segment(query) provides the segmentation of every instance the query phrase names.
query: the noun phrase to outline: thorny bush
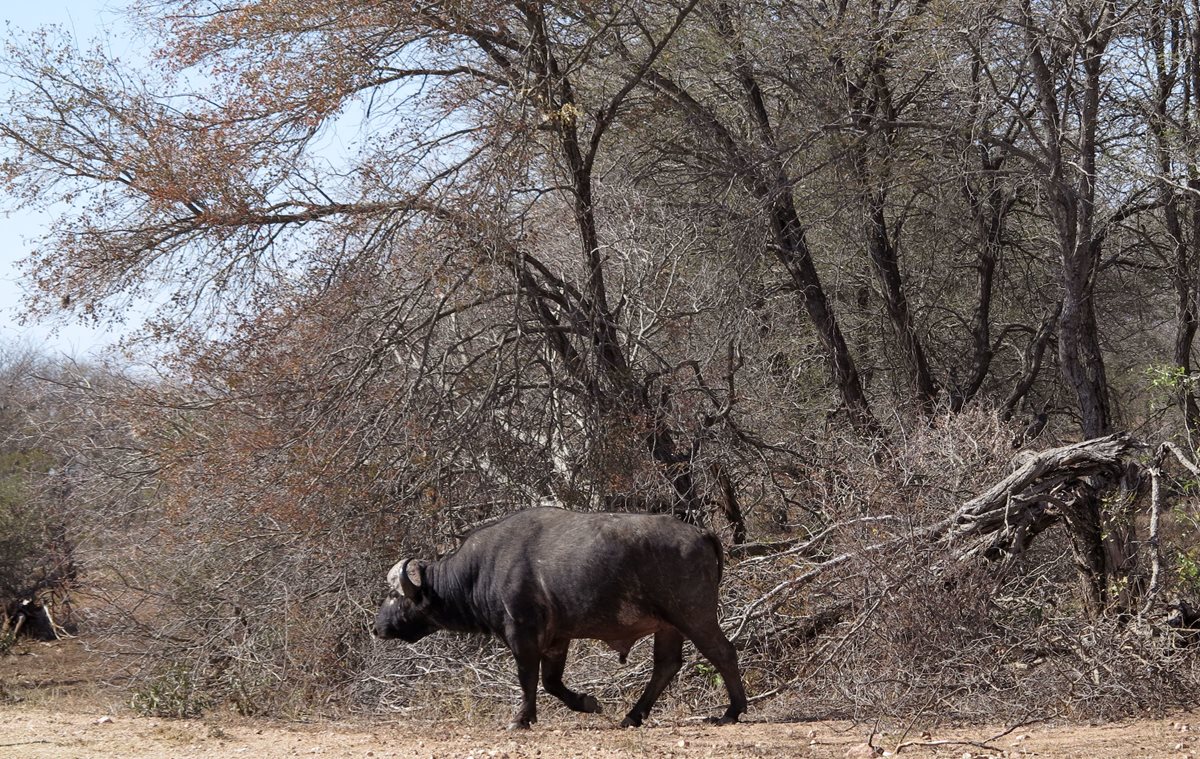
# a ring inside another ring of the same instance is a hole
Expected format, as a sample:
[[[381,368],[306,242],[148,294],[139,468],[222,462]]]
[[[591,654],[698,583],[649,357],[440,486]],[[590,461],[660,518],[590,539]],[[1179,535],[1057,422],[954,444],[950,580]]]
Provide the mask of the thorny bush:
[[[1200,682],[1195,656],[1162,624],[1160,602],[1149,617],[1119,609],[1092,621],[1081,601],[1064,524],[1051,524],[1020,557],[964,560],[947,544],[923,539],[921,531],[1012,470],[1014,430],[982,408],[941,418],[883,446],[829,444],[812,450],[809,479],[775,503],[758,503],[749,513],[750,533],[770,540],[732,547],[722,588],[724,624],[739,651],[753,712],[762,717],[882,717],[926,720],[1113,716],[1190,704]],[[510,658],[497,642],[448,634],[410,645],[372,641],[368,628],[384,591],[383,573],[400,554],[429,556],[451,549],[468,526],[527,505],[514,498],[489,500],[474,485],[461,500],[432,501],[426,493],[400,501],[371,474],[349,473],[295,495],[299,503],[262,506],[261,481],[250,476],[218,493],[197,484],[205,469],[181,466],[157,473],[164,493],[140,510],[132,541],[105,534],[92,541],[88,571],[92,636],[102,636],[112,651],[139,654],[144,676],[138,694],[160,694],[164,672],[183,672],[210,704],[228,703],[244,714],[383,710],[430,716],[448,711],[491,719],[510,708],[515,686]],[[610,703],[633,700],[649,675],[649,647],[642,642],[624,667],[614,667],[615,654],[599,644],[576,642],[568,665],[568,682]],[[668,720],[721,702],[720,684],[694,652],[656,714]],[[1195,503],[1179,492],[1164,529],[1164,602],[1185,585],[1186,544],[1195,535]],[[220,439],[206,413],[192,410],[188,423],[196,436],[224,447],[226,461],[245,455],[226,417]],[[1144,555],[1128,582],[1140,582],[1150,563]],[[190,484],[181,497],[169,491]]]

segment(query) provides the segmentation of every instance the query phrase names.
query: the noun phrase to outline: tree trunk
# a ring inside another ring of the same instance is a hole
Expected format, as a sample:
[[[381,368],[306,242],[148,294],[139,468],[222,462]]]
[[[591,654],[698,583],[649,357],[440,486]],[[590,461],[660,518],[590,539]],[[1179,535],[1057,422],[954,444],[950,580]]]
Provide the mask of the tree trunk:
[[[1086,438],[1098,437],[1111,432],[1111,414],[1109,406],[1107,381],[1103,358],[1099,343],[1091,287],[1081,280],[1081,275],[1068,263],[1064,276],[1064,297],[1058,332],[1059,360],[1067,384],[1074,393],[1079,411],[1081,431]]]
[[[1059,326],[1059,359],[1064,378],[1076,399],[1083,436],[1096,437],[1109,433],[1112,424],[1107,381],[1096,322],[1094,296],[1102,238],[1096,234],[1095,185],[1100,102],[1104,53],[1113,32],[1113,3],[1104,1],[1095,19],[1081,14],[1071,18],[1072,31],[1078,36],[1077,45],[1066,59],[1045,55],[1061,43],[1040,29],[1039,20],[1034,17],[1030,0],[1021,3],[1026,31],[1026,45],[1036,90],[1045,160],[1041,164],[1050,201],[1049,209],[1056,228],[1062,272],[1063,303]],[[1058,83],[1070,82],[1076,94],[1065,102]],[[1077,121],[1078,138],[1070,137],[1064,124]]]
[[[861,433],[878,434],[879,426],[869,407],[856,366],[821,283],[795,203],[795,186],[780,159],[774,127],[761,89],[748,58],[743,54],[733,21],[734,14],[726,3],[720,3],[714,7],[714,20],[719,34],[735,51],[735,70],[742,88],[747,115],[756,126],[768,157],[764,162],[747,161],[732,134],[711,114],[706,111],[704,122],[714,127],[731,159],[741,167],[755,167],[747,173],[753,192],[767,207],[777,257],[787,270],[824,347],[833,382],[839,393],[852,425]],[[698,104],[689,97],[687,101],[694,111]]]
[[[923,345],[917,333],[903,284],[898,253],[890,237],[884,212],[885,196],[883,190],[872,190],[863,196],[864,212],[864,232],[869,256],[879,278],[887,312],[905,356],[916,398],[921,409],[927,414],[932,413],[937,398],[938,390],[930,369]]]
[[[777,242],[777,256],[788,272],[803,301],[807,312],[824,346],[834,385],[838,390],[851,422],[858,431],[870,434],[878,433],[879,427],[869,407],[856,366],[822,286],[809,249],[803,227],[798,217],[791,195],[791,187],[787,186],[782,194],[775,198],[771,214],[772,230]]]

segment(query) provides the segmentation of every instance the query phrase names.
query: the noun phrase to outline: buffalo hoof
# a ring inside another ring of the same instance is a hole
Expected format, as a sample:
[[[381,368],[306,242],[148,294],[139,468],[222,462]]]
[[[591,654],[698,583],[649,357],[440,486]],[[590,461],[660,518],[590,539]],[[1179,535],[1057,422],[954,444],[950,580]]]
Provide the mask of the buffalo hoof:
[[[623,719],[619,726],[620,728],[636,727],[640,727],[643,721],[641,717],[630,714]]]
[[[509,724],[506,729],[510,731],[519,730],[528,730],[532,727],[529,721],[517,720]]]
[[[709,724],[722,725],[737,724],[739,715],[736,713],[727,713],[720,717],[710,717],[704,720]]]
[[[602,713],[602,707],[595,697],[591,695],[585,695],[581,698],[579,712],[598,714]]]

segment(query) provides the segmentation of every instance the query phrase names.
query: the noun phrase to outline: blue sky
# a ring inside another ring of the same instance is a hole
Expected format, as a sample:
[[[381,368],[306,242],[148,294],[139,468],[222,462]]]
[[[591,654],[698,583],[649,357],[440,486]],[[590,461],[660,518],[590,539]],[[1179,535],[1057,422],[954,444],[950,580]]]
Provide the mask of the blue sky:
[[[63,354],[79,358],[85,358],[114,343],[120,335],[105,329],[93,329],[79,324],[19,323],[20,305],[24,290],[16,264],[25,254],[42,229],[49,217],[26,212],[16,212],[0,217],[3,233],[0,237],[0,342],[24,342],[43,349],[50,355]],[[8,33],[16,36],[40,26],[50,24],[63,27],[83,44],[99,36],[105,29],[120,25],[123,2],[119,0],[40,0],[39,2],[5,3],[0,16],[6,23]],[[4,86],[0,81],[0,94]]]

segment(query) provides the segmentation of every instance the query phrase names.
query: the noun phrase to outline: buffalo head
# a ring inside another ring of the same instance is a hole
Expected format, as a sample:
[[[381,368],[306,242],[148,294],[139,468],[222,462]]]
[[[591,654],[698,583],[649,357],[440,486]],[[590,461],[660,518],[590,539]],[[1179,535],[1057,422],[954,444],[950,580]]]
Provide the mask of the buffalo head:
[[[410,643],[415,642],[439,629],[428,613],[428,602],[423,583],[424,565],[420,561],[404,560],[392,567],[388,574],[389,592],[378,611],[374,629],[375,636],[382,639],[400,639]]]

